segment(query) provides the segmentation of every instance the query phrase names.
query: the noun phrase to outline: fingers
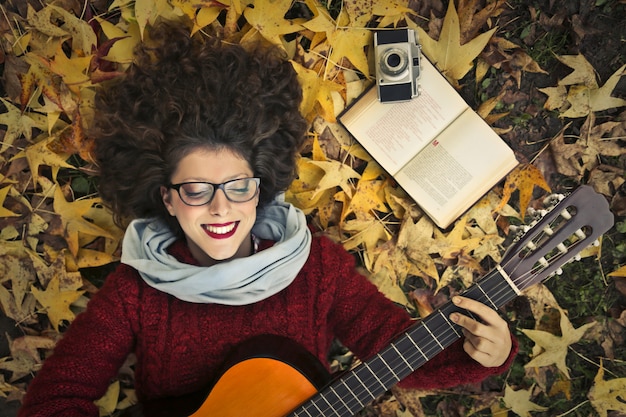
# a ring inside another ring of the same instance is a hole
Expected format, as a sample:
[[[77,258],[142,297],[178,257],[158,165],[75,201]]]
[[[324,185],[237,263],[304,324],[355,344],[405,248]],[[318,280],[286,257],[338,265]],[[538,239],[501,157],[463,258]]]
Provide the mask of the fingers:
[[[455,296],[452,301],[460,307],[465,309],[470,312],[476,317],[480,319],[480,321],[463,314],[454,313],[450,316],[451,320],[461,326],[465,337],[464,345],[464,350],[475,360],[485,366],[490,367],[499,366],[505,362],[509,355],[511,348],[511,338],[509,329],[505,320],[501,318],[497,312],[489,307],[477,301],[465,297]]]

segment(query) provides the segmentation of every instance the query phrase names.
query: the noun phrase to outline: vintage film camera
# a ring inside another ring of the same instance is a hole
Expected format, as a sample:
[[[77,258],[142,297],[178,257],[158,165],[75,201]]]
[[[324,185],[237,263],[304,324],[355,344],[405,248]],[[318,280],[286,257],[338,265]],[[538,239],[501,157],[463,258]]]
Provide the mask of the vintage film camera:
[[[407,101],[419,95],[418,81],[421,73],[420,69],[421,49],[416,40],[416,35],[414,29],[394,29],[375,32],[374,36],[376,79],[379,101],[387,102]]]

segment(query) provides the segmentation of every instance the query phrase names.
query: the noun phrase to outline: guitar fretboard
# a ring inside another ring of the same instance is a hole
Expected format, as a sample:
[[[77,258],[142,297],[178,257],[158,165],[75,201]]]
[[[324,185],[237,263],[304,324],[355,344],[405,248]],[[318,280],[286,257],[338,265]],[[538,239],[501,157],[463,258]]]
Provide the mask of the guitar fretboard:
[[[458,307],[451,302],[448,302],[394,340],[390,345],[375,356],[359,365],[342,377],[334,381],[304,404],[288,415],[293,417],[334,416],[351,416],[365,407],[369,403],[383,394],[391,387],[417,369],[453,343],[462,336],[461,327],[449,320],[450,313],[457,312],[472,316],[469,312]],[[504,278],[498,270],[493,270],[477,283],[464,292],[464,296],[481,302],[495,309],[500,307],[515,298],[519,292],[513,283]]]

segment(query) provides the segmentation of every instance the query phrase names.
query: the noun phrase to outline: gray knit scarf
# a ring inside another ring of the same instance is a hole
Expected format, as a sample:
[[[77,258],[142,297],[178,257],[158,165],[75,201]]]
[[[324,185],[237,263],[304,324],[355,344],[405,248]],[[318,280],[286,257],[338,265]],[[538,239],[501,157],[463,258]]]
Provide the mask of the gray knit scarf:
[[[246,305],[268,298],[285,288],[293,281],[309,256],[311,240],[311,234],[307,226],[304,214],[298,209],[287,203],[275,201],[257,212],[257,220],[251,231],[256,237],[277,242],[271,247],[250,256],[219,263],[208,267],[191,265],[180,262],[168,253],[167,249],[177,238],[164,223],[155,219],[139,219],[132,221],[127,230],[123,241],[121,262],[135,268],[146,283],[155,288],[185,301],[200,303],[212,303],[228,305]]]

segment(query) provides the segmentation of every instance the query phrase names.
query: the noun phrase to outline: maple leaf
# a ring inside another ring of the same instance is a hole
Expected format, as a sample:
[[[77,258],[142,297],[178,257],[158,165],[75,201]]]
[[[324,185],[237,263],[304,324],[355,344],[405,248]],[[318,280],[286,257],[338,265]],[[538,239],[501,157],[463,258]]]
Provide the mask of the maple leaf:
[[[602,363],[594,379],[594,383],[587,395],[592,405],[601,417],[608,417],[608,411],[614,411],[626,413],[626,378],[619,378],[608,381],[604,379],[604,368]]]
[[[76,257],[79,249],[79,234],[86,234],[92,236],[101,236],[113,239],[113,235],[107,231],[83,217],[94,205],[100,203],[100,198],[94,198],[67,202],[60,187],[56,187],[54,194],[54,202],[53,204],[55,212],[60,216],[62,224],[62,233],[66,240],[71,253]]]
[[[522,329],[523,333],[535,342],[532,360],[525,365],[526,368],[554,365],[569,379],[569,372],[565,362],[568,349],[571,344],[578,343],[588,329],[596,324],[596,322],[588,323],[578,328],[574,328],[563,309],[559,308],[560,316],[560,320],[561,336],[557,336],[546,331],[526,329]]]
[[[89,24],[72,13],[58,6],[52,5],[48,5],[45,7],[49,8],[60,16],[64,24],[60,28],[67,32],[67,33],[72,39],[72,49],[84,55],[88,55],[97,43],[96,35]]]
[[[348,166],[338,161],[332,160],[327,161],[310,161],[311,164],[315,165],[324,170],[325,174],[319,182],[315,191],[314,196],[318,193],[328,189],[333,189],[338,186],[345,192],[347,196],[352,197],[354,188],[351,181],[354,178],[360,178],[361,175]]]
[[[447,235],[436,228],[434,230],[435,238],[428,248],[429,253],[434,254],[438,254],[445,260],[453,260],[457,258],[461,251],[470,252],[477,248],[482,241],[482,237],[467,237],[466,225],[467,225],[468,216],[466,215],[459,219],[452,230]]]
[[[517,416],[530,417],[532,411],[545,411],[549,409],[546,407],[540,406],[534,403],[530,400],[533,394],[532,393],[534,385],[527,390],[520,389],[516,391],[506,383],[504,399],[503,400],[506,406],[512,410]]]
[[[416,27],[423,52],[429,59],[448,79],[452,83],[456,85],[458,80],[462,79],[474,66],[473,61],[481,52],[487,44],[497,28],[494,28],[480,35],[463,45],[460,44],[461,40],[459,18],[453,1],[449,1],[448,8],[444,20],[439,39],[436,41],[429,37],[427,33],[419,26]]]
[[[387,181],[379,180],[374,180],[368,181],[361,179],[357,184],[356,190],[347,208],[342,215],[342,220],[350,213],[354,213],[358,219],[368,219],[373,211],[377,211],[385,213],[389,211],[389,210],[385,204],[384,195],[384,189],[387,184]]]
[[[106,60],[122,64],[129,64],[133,61],[134,55],[134,50],[136,46],[141,40],[141,36],[139,27],[136,21],[130,21],[125,29],[115,25],[107,20],[97,17],[95,17],[103,32],[110,42],[114,40],[113,44],[109,47],[105,56]]]
[[[0,368],[12,372],[11,382],[18,380],[38,370],[41,365],[41,359],[37,350],[38,348],[47,349],[52,349],[54,346],[54,341],[45,337],[35,336],[24,336],[14,340],[8,338],[11,356],[0,359]]]
[[[292,5],[292,0],[268,0],[266,1],[255,1],[245,9],[243,13],[248,22],[266,39],[272,43],[278,45],[282,45],[282,40],[281,36],[299,31],[304,27],[295,21],[285,19],[284,17]]]
[[[347,58],[352,65],[363,75],[370,78],[370,69],[365,49],[372,43],[373,35],[369,29],[361,28],[339,28],[333,32],[329,39],[332,49],[329,58],[332,64],[340,65],[343,57]]]
[[[6,198],[9,193],[13,188],[14,187],[10,185],[0,189],[0,217],[16,217],[21,215],[16,213],[4,207],[3,206]]]
[[[626,129],[626,122],[615,122],[611,121],[596,125],[596,118],[594,113],[589,113],[585,122],[580,130],[580,137],[575,143],[565,143],[565,128],[561,130],[550,144],[551,151],[556,163],[557,170],[565,175],[581,179],[586,171],[591,171],[599,165],[598,159],[600,155],[617,157],[626,154],[626,149],[614,138],[619,138]]]
[[[85,291],[65,290],[60,288],[60,278],[56,274],[48,284],[45,290],[40,290],[34,286],[31,287],[31,291],[46,313],[52,325],[57,332],[59,331],[59,326],[64,320],[71,323],[76,316],[69,307],[82,296]]]
[[[23,134],[29,140],[32,136],[32,130],[35,128],[41,127],[41,123],[34,119],[28,114],[21,111],[8,101],[0,97],[0,98],[7,111],[0,114],[0,125],[6,125],[7,129],[4,135],[0,149],[0,153],[4,152],[7,148],[11,146],[15,140]]]
[[[434,227],[432,222],[428,218],[424,216],[414,223],[410,216],[405,216],[399,231],[397,241],[397,249],[403,252],[406,257],[417,269],[423,275],[438,282],[439,277],[435,263],[427,249],[433,245],[433,239]]]
[[[533,164],[520,164],[512,172],[507,175],[505,182],[503,195],[500,204],[493,210],[496,212],[500,211],[508,202],[512,194],[515,190],[519,190],[519,197],[520,215],[523,220],[536,185],[549,192],[551,190],[541,172]]]
[[[362,220],[358,219],[350,220],[342,224],[342,230],[350,234],[350,237],[342,242],[345,249],[350,251],[358,247],[364,247],[367,253],[373,253],[379,242],[386,242],[391,238],[391,234],[386,225],[381,219],[375,218],[370,218]]]
[[[36,184],[38,180],[39,167],[43,165],[51,167],[52,171],[52,176],[55,181],[60,168],[75,168],[66,162],[70,155],[68,154],[60,154],[51,150],[50,146],[57,138],[53,135],[38,141],[33,145],[28,146],[25,150],[18,153],[14,158],[26,157],[33,177],[33,180]]]
[[[561,117],[573,118],[582,117],[594,112],[625,106],[626,100],[610,96],[620,79],[625,74],[626,64],[618,69],[606,82],[603,86],[599,88],[596,78],[595,70],[583,55],[579,54],[575,56],[556,56],[560,61],[575,70],[559,82],[558,86],[538,89],[549,97],[544,106],[547,110],[559,109]]]
[[[343,87],[337,83],[321,78],[317,72],[306,68],[292,60],[292,64],[297,73],[303,92],[303,99],[300,106],[301,113],[311,120],[319,113],[314,111],[316,103],[319,103],[321,110],[321,116],[331,122],[335,121],[334,101],[332,95],[332,91],[340,91]]]

